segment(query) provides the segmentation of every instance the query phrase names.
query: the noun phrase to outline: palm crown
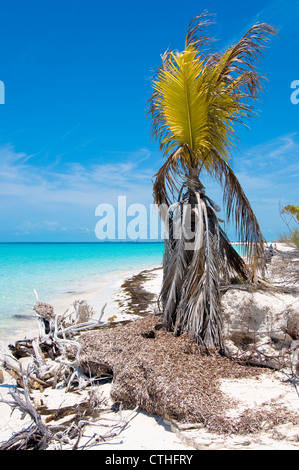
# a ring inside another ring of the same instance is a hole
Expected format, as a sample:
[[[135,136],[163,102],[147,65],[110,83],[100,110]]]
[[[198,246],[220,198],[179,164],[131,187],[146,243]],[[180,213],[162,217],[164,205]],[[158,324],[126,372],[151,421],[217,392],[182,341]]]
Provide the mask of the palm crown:
[[[213,40],[203,35],[204,28],[210,25],[209,14],[205,13],[193,19],[188,27],[184,52],[167,51],[162,58],[162,64],[153,80],[153,93],[150,100],[150,112],[152,116],[152,131],[160,143],[160,147],[167,159],[165,163],[157,174],[154,185],[154,197],[157,204],[165,203],[169,205],[173,202],[178,178],[194,168],[198,169],[198,174],[204,169],[224,186],[224,203],[228,220],[233,219],[240,239],[247,243],[249,248],[262,249],[261,243],[263,239],[259,226],[249,203],[235,175],[229,165],[230,153],[231,148],[236,145],[235,122],[244,123],[245,118],[251,117],[253,113],[252,103],[261,87],[261,77],[255,70],[255,65],[270,35],[275,33],[274,28],[266,24],[256,24],[246,33],[236,45],[229,48],[223,53],[207,54],[205,47]]]

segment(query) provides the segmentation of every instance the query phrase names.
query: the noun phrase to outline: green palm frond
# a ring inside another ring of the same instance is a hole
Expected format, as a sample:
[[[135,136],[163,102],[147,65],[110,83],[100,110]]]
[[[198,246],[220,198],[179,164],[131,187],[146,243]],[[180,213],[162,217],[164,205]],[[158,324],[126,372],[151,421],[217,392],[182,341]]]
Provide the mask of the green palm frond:
[[[227,160],[229,156],[229,150],[234,143],[235,134],[233,126],[235,122],[244,122],[244,118],[251,116],[253,110],[248,101],[256,96],[261,86],[261,78],[255,70],[254,66],[274,29],[270,25],[262,24],[253,26],[235,46],[229,48],[222,54],[212,54],[205,57],[205,52],[200,49],[210,38],[196,36],[199,32],[210,23],[199,21],[208,14],[204,14],[192,21],[187,33],[184,52],[167,52],[163,57],[163,62],[153,82],[154,91],[150,100],[150,112],[152,116],[152,130],[166,156],[168,156],[182,145],[188,145],[195,155],[198,162],[204,162],[205,167],[214,163],[208,156],[210,150],[217,150],[220,156]]]
[[[281,212],[283,215],[283,213],[287,213],[292,216],[297,223],[299,223],[299,204],[298,206],[292,205],[288,205],[284,207]]]

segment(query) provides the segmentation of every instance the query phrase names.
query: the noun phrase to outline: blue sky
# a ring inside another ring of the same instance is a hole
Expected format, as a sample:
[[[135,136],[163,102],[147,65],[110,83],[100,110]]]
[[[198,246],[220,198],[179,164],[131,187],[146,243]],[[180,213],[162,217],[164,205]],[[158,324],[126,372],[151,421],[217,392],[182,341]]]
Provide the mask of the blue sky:
[[[102,203],[117,204],[117,196],[127,196],[128,203],[140,203],[149,206],[152,202],[152,178],[163,162],[158,146],[150,137],[150,122],[146,118],[147,102],[151,93],[150,79],[155,68],[160,65],[160,55],[168,48],[183,49],[187,25],[192,18],[206,9],[217,15],[213,33],[218,40],[217,48],[222,49],[234,44],[254,22],[269,22],[279,30],[279,37],[272,40],[260,64],[260,71],[268,77],[260,102],[256,103],[258,118],[247,123],[250,129],[239,128],[239,150],[233,153],[232,165],[256,213],[266,239],[273,239],[286,230],[279,214],[279,206],[291,203],[298,204],[299,156],[299,105],[291,104],[291,83],[299,78],[298,54],[299,46],[299,0],[250,1],[243,4],[236,0],[219,1],[125,1],[104,2],[97,0],[11,0],[7,2],[1,0],[0,33],[0,79],[5,85],[5,104],[0,106],[0,241],[95,241],[96,207]],[[206,185],[216,201],[221,204],[221,191],[212,181]]]

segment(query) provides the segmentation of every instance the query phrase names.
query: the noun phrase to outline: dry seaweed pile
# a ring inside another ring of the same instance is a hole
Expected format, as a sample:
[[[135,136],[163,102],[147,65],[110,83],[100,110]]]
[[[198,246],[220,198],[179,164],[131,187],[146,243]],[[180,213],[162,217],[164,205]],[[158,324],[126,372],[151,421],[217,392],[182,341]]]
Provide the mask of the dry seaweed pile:
[[[246,413],[237,421],[226,417],[226,413],[234,404],[220,391],[220,381],[224,378],[247,378],[257,376],[261,373],[265,373],[264,369],[243,366],[217,354],[209,355],[201,351],[193,340],[185,334],[177,338],[162,329],[159,316],[150,315],[123,326],[82,334],[79,340],[82,346],[81,355],[81,366],[85,373],[98,376],[109,373],[113,375],[111,396],[114,401],[122,403],[124,407],[130,409],[138,407],[142,410],[161,416],[166,419],[182,423],[201,423],[209,430],[220,433],[233,432],[237,433],[256,432],[267,422],[269,426],[290,421],[289,413],[283,408],[259,413]]]
[[[122,300],[119,300],[119,305],[126,308],[126,313],[137,315],[141,316],[153,312],[153,310],[156,305],[156,295],[151,292],[147,291],[144,287],[144,283],[149,280],[153,279],[155,272],[160,270],[162,268],[155,268],[151,270],[145,270],[124,280],[121,288],[126,297],[126,301]]]

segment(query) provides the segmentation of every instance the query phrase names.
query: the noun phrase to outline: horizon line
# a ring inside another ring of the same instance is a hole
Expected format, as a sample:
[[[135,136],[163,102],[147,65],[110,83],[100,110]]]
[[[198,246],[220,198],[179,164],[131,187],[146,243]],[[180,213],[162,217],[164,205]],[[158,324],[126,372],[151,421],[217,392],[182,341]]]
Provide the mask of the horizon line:
[[[107,241],[102,241],[98,240],[100,241],[91,241],[93,242],[87,241],[0,241],[0,244],[106,244],[112,244],[119,243],[126,244],[124,243],[131,244],[138,244],[143,243],[141,244],[154,243],[164,243],[164,240],[160,240],[154,241],[155,240],[146,241],[142,240],[130,241],[123,240],[111,241],[113,240]]]

